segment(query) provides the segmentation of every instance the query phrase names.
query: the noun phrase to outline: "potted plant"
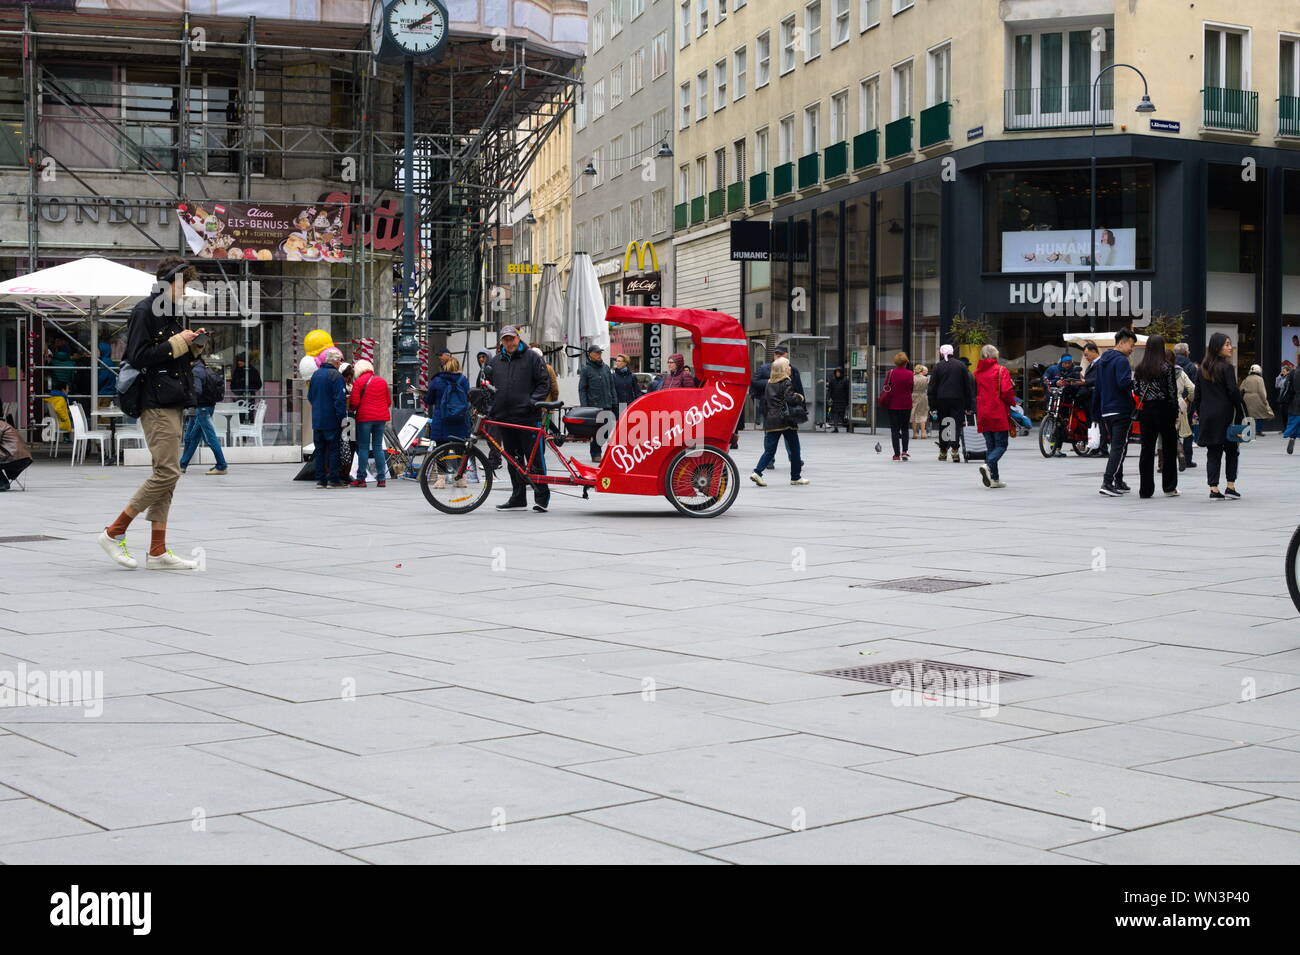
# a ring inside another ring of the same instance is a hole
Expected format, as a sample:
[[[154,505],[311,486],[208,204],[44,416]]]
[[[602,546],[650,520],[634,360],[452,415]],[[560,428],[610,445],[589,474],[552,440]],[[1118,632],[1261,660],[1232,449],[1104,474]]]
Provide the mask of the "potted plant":
[[[1184,340],[1186,309],[1178,313],[1171,314],[1158,310],[1153,312],[1146,327],[1135,329],[1138,333],[1149,336],[1156,335],[1163,337],[1169,348]]]
[[[959,355],[968,360],[973,369],[978,363],[982,346],[989,343],[992,333],[990,325],[982,319],[967,319],[963,313],[953,316],[950,326],[950,336],[953,344],[957,346]]]

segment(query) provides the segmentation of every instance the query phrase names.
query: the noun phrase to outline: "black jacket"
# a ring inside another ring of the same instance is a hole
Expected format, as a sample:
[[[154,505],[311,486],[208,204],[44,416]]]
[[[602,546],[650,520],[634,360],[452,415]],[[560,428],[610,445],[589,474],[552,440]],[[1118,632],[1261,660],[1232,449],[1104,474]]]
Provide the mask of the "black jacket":
[[[1174,359],[1177,366],[1182,369],[1194,385],[1198,384],[1200,376],[1199,366],[1187,356],[1183,355],[1175,355]]]
[[[949,358],[937,362],[930,367],[930,379],[927,389],[927,396],[932,409],[941,404],[958,404],[965,411],[973,413],[975,408],[975,383],[972,375],[963,363],[955,358]]]
[[[786,421],[786,399],[792,392],[802,394],[792,385],[793,377],[779,382],[774,383],[768,380],[764,387],[765,412],[764,421],[764,430],[769,432],[787,430],[795,427]]]
[[[259,372],[250,365],[246,364],[242,367],[237,367],[233,370],[231,380],[231,391],[235,394],[251,394],[260,391],[264,385]]]
[[[614,368],[613,373],[613,380],[616,397],[618,404],[628,404],[641,394],[636,376],[629,368]]]
[[[507,354],[500,347],[482,368],[482,378],[496,388],[490,413],[491,418],[512,423],[535,425],[540,415],[534,403],[545,400],[551,385],[544,359],[520,342],[514,352]]]
[[[756,400],[764,398],[766,391],[766,386],[770,380],[772,363],[768,362],[760,366],[753,376],[751,383],[751,394]],[[805,395],[799,370],[791,364],[791,379],[795,393]]]
[[[1245,413],[1244,402],[1237,382],[1235,370],[1230,361],[1219,361],[1212,380],[1202,377],[1197,386],[1193,401],[1193,408],[1199,416],[1199,434],[1197,443],[1203,447],[1225,444],[1227,427],[1231,424],[1239,422]]]
[[[597,362],[587,359],[579,374],[579,399],[582,405],[608,410],[613,409],[617,401],[612,371],[603,361]]]
[[[832,409],[838,412],[847,408],[849,401],[849,379],[845,376],[836,377],[833,375],[827,379],[827,399]]]
[[[183,327],[179,315],[159,301],[155,315],[155,304],[168,290],[149,295],[134,307],[128,320],[127,340],[124,359],[141,372],[140,386],[141,408],[191,407],[195,404],[191,369],[195,356],[193,349],[186,347],[178,357],[173,343]]]

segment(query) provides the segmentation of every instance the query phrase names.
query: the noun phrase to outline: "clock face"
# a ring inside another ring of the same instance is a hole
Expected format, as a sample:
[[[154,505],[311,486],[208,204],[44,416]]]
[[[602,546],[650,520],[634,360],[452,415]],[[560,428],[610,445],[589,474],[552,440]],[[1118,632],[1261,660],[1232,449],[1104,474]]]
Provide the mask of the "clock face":
[[[411,55],[418,56],[433,52],[445,39],[447,32],[447,23],[444,8],[434,0],[396,0],[388,10],[387,15],[388,30],[392,38],[403,51]]]
[[[384,7],[383,0],[374,0],[372,7],[370,22],[370,39],[373,54],[378,55],[382,46],[384,38]]]

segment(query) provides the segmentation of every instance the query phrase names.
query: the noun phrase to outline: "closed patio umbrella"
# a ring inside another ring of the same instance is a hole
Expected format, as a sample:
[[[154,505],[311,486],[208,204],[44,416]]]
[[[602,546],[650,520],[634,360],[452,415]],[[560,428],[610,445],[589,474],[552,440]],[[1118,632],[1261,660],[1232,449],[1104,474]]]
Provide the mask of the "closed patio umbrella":
[[[531,343],[541,346],[550,345],[562,345],[565,341],[565,317],[556,265],[552,263],[548,263],[543,266],[532,323]]]
[[[606,308],[595,269],[589,253],[574,253],[566,304],[566,341],[568,345],[585,347],[595,344],[607,351],[610,344],[609,327],[605,315]],[[570,373],[575,372],[582,359],[571,359]]]

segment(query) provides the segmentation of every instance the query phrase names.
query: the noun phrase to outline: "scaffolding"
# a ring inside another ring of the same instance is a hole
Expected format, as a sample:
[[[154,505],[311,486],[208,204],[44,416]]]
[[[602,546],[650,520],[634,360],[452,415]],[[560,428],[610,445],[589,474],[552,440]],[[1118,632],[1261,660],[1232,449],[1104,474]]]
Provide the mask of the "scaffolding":
[[[417,72],[415,156],[403,156],[401,69],[373,60],[364,24],[347,25],[174,15],[76,13],[27,7],[0,13],[0,178],[26,184],[0,195],[0,214],[26,222],[21,247],[7,242],[0,250],[30,271],[94,250],[125,259],[189,253],[178,229],[154,230],[130,215],[119,222],[132,238],[98,250],[90,243],[49,235],[50,208],[65,210],[92,197],[111,213],[123,203],[155,203],[160,218],[179,201],[290,203],[327,200],[343,208],[353,227],[348,259],[332,265],[198,259],[207,279],[259,283],[261,318],[281,319],[288,349],[327,316],[335,339],[375,339],[389,352],[398,309],[400,243],[371,242],[381,218],[400,215],[402,181],[410,168],[420,226],[414,303],[423,338],[431,345],[450,332],[492,326],[493,241],[529,166],[576,97],[579,58],[509,37],[453,37],[443,60]],[[20,318],[19,351],[27,350]]]

